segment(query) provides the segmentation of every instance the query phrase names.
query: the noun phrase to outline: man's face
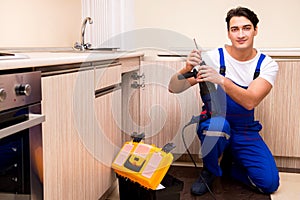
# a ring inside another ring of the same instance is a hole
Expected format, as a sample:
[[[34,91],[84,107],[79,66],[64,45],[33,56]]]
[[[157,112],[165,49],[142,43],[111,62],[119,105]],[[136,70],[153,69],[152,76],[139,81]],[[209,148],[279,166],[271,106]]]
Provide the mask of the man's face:
[[[254,29],[254,27],[250,20],[245,17],[241,16],[242,17],[232,17],[229,24],[228,38],[231,40],[233,47],[240,49],[244,49],[251,48],[253,47],[254,37],[257,33],[257,29]]]

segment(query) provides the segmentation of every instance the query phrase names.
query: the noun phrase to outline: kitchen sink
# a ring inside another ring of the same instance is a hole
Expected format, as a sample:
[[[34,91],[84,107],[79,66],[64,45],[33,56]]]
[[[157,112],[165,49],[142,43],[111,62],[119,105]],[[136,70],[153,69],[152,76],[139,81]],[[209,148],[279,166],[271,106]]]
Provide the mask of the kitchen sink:
[[[75,48],[69,49],[61,49],[53,50],[50,52],[55,53],[114,53],[119,52],[119,48],[101,47],[99,48],[91,48],[83,50],[73,49]]]
[[[118,51],[119,48],[109,47],[100,47],[96,48],[98,47],[93,48],[93,47],[86,50],[91,51],[103,51],[114,52]]]

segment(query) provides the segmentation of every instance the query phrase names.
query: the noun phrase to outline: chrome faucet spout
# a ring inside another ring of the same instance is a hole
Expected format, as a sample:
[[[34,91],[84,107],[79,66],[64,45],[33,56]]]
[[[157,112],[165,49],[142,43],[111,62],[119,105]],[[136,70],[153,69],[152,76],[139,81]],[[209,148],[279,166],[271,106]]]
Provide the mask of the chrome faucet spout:
[[[81,28],[81,43],[77,42],[74,44],[74,48],[77,49],[81,50],[82,51],[89,48],[90,46],[91,48],[91,44],[87,43],[85,43],[85,31],[87,22],[89,22],[90,25],[91,23],[92,25],[93,21],[90,17],[86,17],[83,21]]]
[[[89,22],[90,25],[91,23],[92,25],[93,21],[90,17],[86,17],[83,22],[82,24],[81,31],[81,37],[82,35],[81,42],[81,43],[84,47],[85,43],[84,40],[85,40],[84,36],[85,38],[85,31],[87,22]]]

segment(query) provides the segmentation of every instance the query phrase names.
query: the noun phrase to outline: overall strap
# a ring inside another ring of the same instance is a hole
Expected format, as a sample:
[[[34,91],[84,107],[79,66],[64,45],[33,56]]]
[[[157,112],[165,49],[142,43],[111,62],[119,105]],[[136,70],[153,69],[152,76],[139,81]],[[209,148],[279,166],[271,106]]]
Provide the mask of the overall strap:
[[[225,67],[224,53],[222,48],[218,48],[219,53],[220,57],[220,72],[219,72],[221,75],[225,76],[226,66]],[[253,78],[253,80],[255,79],[259,76],[260,72],[260,68],[262,63],[266,56],[265,54],[261,54],[258,61],[255,71]]]
[[[254,75],[253,80],[257,78],[259,76],[260,72],[260,68],[263,61],[266,56],[267,55],[261,54],[258,61],[255,71]]]
[[[220,69],[219,73],[224,76],[225,76],[226,66],[225,67],[224,53],[222,48],[218,48],[219,53],[220,57]]]

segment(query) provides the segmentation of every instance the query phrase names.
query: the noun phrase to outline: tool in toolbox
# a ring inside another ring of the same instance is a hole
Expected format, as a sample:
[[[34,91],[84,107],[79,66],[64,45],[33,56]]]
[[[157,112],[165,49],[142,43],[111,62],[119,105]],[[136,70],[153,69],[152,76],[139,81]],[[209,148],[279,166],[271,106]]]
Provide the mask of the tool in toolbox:
[[[163,148],[159,148],[153,145],[146,144],[140,141],[145,137],[144,132],[138,135],[135,132],[132,136],[133,140],[125,143],[118,154],[112,164],[112,167],[117,174],[123,177],[130,179],[131,181],[139,183],[140,185],[150,189],[155,190],[158,186],[164,177],[168,170],[173,160],[173,155],[169,152],[174,149],[175,145],[171,143],[166,144]]]

